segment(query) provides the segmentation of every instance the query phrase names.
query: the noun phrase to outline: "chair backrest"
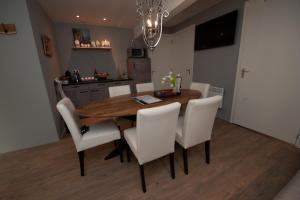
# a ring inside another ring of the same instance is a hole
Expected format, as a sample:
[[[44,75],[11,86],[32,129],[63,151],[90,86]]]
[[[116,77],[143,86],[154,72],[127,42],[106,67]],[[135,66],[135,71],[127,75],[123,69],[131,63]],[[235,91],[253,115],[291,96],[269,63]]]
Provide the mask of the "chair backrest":
[[[80,143],[82,139],[80,124],[80,121],[78,116],[75,111],[75,108],[73,104],[69,98],[65,97],[57,103],[57,106],[56,106],[59,112],[63,118],[70,132],[76,147],[77,151],[78,151]]]
[[[62,82],[57,78],[54,79],[54,80],[56,87],[57,91],[59,94],[61,99],[66,97],[66,96],[63,90],[62,86]]]
[[[137,92],[143,92],[154,91],[154,85],[151,81],[150,83],[142,83],[136,84],[136,88]]]
[[[210,140],[213,126],[217,111],[218,107],[222,100],[222,96],[216,96],[200,99],[194,99],[189,101],[185,114],[184,119],[183,130],[182,135],[183,133],[183,139],[184,147],[187,148],[201,143]]]
[[[123,85],[121,86],[115,86],[109,87],[109,95],[110,97],[114,97],[122,95],[126,95],[131,94],[130,86],[128,85]]]
[[[181,104],[177,102],[167,105],[158,107],[139,110],[137,114],[137,154],[139,164],[143,164],[150,161],[158,158],[168,154],[174,151],[176,131],[178,118],[180,108]]]
[[[204,83],[192,82],[190,88],[191,89],[200,91],[202,96],[200,97],[204,98],[207,98],[209,93],[210,85],[211,84]]]

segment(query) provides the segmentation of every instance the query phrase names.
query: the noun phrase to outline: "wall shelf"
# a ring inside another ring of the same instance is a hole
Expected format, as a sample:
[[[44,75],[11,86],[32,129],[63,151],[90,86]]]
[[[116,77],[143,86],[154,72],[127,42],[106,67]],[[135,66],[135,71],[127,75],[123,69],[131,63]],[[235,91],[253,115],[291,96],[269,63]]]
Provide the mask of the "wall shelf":
[[[110,50],[113,48],[109,47],[72,47],[73,50]]]

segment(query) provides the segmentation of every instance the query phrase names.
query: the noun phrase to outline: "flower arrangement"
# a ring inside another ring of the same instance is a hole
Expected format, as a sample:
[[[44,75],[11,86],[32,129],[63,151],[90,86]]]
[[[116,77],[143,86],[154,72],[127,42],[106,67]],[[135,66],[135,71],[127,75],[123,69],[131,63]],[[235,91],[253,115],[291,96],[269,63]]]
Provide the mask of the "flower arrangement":
[[[172,88],[176,86],[177,77],[181,76],[180,75],[179,73],[177,76],[172,72],[170,71],[168,75],[163,77],[161,82],[162,84],[169,83]]]

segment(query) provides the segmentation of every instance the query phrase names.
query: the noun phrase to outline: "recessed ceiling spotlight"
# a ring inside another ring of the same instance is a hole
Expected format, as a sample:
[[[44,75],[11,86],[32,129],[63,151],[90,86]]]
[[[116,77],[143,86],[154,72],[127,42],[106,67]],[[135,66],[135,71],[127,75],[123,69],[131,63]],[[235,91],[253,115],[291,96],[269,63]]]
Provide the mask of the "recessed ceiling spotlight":
[[[80,18],[80,15],[76,15],[76,18]]]
[[[107,21],[107,18],[103,18],[103,21]]]

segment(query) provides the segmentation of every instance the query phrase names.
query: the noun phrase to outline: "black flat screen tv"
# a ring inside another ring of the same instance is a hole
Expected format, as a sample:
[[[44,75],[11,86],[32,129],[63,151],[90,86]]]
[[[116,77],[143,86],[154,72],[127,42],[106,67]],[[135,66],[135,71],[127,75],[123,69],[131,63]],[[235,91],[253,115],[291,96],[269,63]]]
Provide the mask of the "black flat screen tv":
[[[197,25],[195,29],[195,43],[194,47],[195,51],[214,48],[224,46],[235,44],[234,43],[236,29],[236,25],[238,12],[237,10],[234,11],[229,13],[209,21],[202,24]]]

